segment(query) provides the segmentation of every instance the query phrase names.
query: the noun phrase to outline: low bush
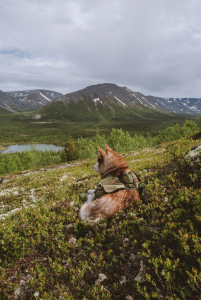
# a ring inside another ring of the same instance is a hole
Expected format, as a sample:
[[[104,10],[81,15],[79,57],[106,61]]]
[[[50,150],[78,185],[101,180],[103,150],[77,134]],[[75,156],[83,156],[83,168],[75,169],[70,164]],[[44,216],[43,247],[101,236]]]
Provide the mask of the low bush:
[[[93,225],[78,219],[77,214],[82,202],[79,198],[79,194],[87,191],[98,183],[100,177],[91,169],[95,161],[85,160],[71,167],[52,170],[48,172],[42,171],[28,176],[12,175],[7,183],[0,185],[1,204],[0,225],[0,287],[2,299],[119,299],[138,299],[195,300],[200,299],[201,289],[201,262],[200,258],[201,240],[201,176],[199,163],[190,165],[184,156],[192,146],[201,142],[201,140],[194,141],[188,138],[183,138],[177,141],[166,143],[156,148],[143,149],[139,151],[124,153],[131,169],[140,175],[144,191],[139,205],[131,207],[127,212],[120,212],[109,220],[102,220]]]

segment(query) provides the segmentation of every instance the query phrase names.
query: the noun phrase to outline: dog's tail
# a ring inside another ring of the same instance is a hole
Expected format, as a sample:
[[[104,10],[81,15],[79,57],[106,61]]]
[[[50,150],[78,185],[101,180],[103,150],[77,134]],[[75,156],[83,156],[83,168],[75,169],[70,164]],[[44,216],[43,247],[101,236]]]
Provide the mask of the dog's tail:
[[[80,219],[85,220],[89,220],[94,221],[98,218],[105,219],[107,219],[113,215],[120,210],[124,210],[124,211],[129,207],[131,203],[135,203],[138,204],[139,199],[140,199],[138,191],[130,190],[121,190],[113,194],[108,194],[101,197],[92,202],[85,202],[81,207],[78,215]]]

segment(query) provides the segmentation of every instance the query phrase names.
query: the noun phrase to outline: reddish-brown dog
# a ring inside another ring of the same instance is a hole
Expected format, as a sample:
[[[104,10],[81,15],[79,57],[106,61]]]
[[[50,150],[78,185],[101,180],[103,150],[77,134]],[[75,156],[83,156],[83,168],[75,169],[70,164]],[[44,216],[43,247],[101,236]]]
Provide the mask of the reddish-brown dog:
[[[94,221],[98,218],[105,219],[109,218],[120,210],[125,210],[134,202],[138,203],[139,199],[140,199],[139,192],[134,190],[120,190],[114,193],[107,194],[93,201],[89,200],[82,205],[79,212],[79,218]],[[102,179],[104,179],[108,174],[112,174],[114,176],[119,176],[121,172],[129,173],[130,171],[129,167],[124,158],[115,152],[106,144],[105,151],[101,150],[98,146],[98,157],[97,162],[94,167],[94,170],[100,173]]]

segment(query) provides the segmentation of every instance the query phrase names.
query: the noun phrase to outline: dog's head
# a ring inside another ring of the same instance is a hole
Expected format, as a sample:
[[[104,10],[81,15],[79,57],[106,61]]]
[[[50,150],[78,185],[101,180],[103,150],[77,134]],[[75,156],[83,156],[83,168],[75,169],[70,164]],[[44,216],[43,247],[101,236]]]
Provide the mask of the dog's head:
[[[97,162],[94,166],[94,170],[97,172],[99,172],[102,178],[103,178],[110,173],[115,174],[117,177],[120,173],[120,172],[124,171],[128,169],[128,165],[123,157],[118,154],[111,149],[107,144],[105,147],[105,151],[100,149],[98,145],[98,155]]]

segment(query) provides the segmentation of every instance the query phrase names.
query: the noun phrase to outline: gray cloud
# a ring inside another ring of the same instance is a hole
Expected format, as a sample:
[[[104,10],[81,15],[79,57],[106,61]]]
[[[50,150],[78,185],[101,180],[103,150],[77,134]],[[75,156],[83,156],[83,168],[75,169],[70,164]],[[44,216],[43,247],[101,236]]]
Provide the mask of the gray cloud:
[[[111,1],[85,0],[35,0],[31,1],[25,0],[1,0],[0,19],[0,89],[4,91],[41,88],[50,89],[64,93],[75,91],[92,84],[110,82],[127,86],[135,91],[139,91],[146,94],[168,97],[201,97],[201,21],[200,16],[201,2],[197,0],[188,1],[158,0],[115,0]]]

